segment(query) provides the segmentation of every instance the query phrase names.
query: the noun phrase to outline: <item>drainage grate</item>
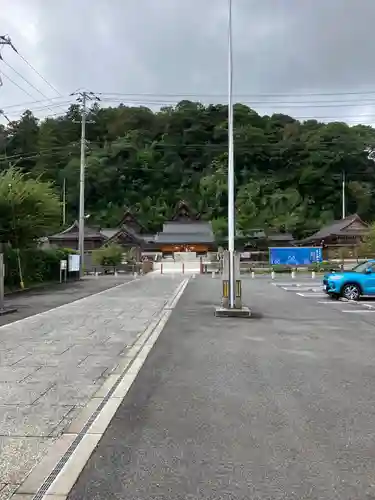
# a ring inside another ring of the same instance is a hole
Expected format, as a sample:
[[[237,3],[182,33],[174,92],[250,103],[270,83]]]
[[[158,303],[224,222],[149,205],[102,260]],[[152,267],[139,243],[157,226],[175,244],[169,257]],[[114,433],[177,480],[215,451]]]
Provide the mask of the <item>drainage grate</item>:
[[[129,365],[123,374],[110,390],[109,392],[102,402],[92,415],[76,438],[65,453],[48,477],[46,479],[38,491],[33,498],[33,500],[42,500],[44,496],[67,462],[80,443],[90,427],[119,385],[123,380],[128,371],[133,364],[137,356],[161,321],[164,315],[164,310],[163,308],[158,320],[147,336]]]

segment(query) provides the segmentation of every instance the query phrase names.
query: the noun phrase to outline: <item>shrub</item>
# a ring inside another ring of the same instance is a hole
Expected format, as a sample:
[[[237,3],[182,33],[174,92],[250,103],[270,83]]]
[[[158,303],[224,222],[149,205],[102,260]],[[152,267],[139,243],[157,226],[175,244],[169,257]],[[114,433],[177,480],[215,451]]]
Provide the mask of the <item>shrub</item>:
[[[123,248],[118,245],[109,245],[111,246],[101,248],[93,251],[92,253],[93,263],[104,267],[107,266],[111,266],[115,267],[119,266],[122,262],[123,254]]]
[[[41,283],[51,281],[58,281],[60,277],[60,260],[68,260],[70,254],[75,252],[69,249],[49,249],[29,248],[19,251],[19,257],[21,266],[23,281],[26,287],[33,284]],[[20,287],[20,279],[18,259],[18,250],[8,247],[4,251],[5,277],[5,287],[12,289]]]
[[[273,264],[272,269],[275,273],[285,273],[290,272],[292,268],[291,266],[283,265],[274,265]],[[294,265],[293,270],[295,267]]]
[[[322,261],[324,262],[311,264],[308,268],[309,271],[322,272],[327,272],[333,270],[338,271],[340,270],[340,266],[338,263],[334,263],[326,261]]]

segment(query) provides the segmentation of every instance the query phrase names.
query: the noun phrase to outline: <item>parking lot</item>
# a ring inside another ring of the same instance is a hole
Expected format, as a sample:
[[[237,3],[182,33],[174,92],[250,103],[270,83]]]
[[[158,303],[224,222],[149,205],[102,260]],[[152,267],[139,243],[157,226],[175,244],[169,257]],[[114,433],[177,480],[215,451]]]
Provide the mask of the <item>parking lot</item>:
[[[315,279],[301,278],[292,280],[289,276],[289,279],[284,279],[280,278],[270,282],[270,284],[288,293],[294,294],[299,299],[312,302],[340,312],[344,314],[353,314],[370,316],[371,314],[375,322],[375,297],[363,297],[358,301],[348,301],[344,299],[335,300],[330,298],[323,290],[322,279]]]
[[[243,301],[256,313],[251,320],[215,318],[214,311],[220,300],[221,280],[197,275],[189,284],[129,392],[69,496],[69,500],[128,498],[220,498],[272,500],[351,500],[375,498],[374,403],[375,381],[375,313],[362,305],[329,300],[321,293],[319,280],[290,280],[242,277]],[[365,311],[351,315],[345,310]]]

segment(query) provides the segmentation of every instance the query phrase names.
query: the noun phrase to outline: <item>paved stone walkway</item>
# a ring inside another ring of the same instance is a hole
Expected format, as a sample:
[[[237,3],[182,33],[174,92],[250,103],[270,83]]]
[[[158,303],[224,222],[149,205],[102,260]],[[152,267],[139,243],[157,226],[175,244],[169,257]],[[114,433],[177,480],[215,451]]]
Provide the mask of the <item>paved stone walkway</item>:
[[[158,313],[182,281],[182,277],[155,277],[147,276],[140,279],[26,319],[0,327],[0,500],[8,499],[57,438],[98,389],[105,379],[121,361],[130,346]]]

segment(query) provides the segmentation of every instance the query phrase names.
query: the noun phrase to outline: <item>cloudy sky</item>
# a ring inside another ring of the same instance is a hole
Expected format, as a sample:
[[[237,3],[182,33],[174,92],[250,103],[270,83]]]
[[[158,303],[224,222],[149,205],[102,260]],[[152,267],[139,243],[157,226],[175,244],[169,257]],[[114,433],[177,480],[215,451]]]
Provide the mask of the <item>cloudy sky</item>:
[[[12,120],[25,108],[24,103],[43,100],[30,106],[39,114],[53,114],[66,107],[70,93],[80,88],[102,93],[103,102],[124,102],[154,106],[175,102],[183,98],[213,102],[226,101],[227,83],[227,24],[228,0],[11,0],[0,0],[0,35],[9,35],[24,60],[8,47],[3,47],[2,54],[4,61],[0,63],[3,85],[0,89],[0,106]],[[375,0],[233,0],[234,99],[250,105],[261,113],[284,112],[303,119],[316,118],[326,121],[342,119],[354,123],[375,123],[375,65],[374,58],[375,36]],[[50,86],[27,64],[25,60],[49,82]]]

